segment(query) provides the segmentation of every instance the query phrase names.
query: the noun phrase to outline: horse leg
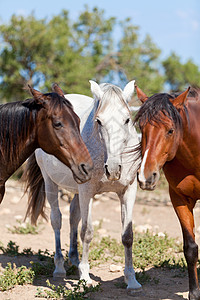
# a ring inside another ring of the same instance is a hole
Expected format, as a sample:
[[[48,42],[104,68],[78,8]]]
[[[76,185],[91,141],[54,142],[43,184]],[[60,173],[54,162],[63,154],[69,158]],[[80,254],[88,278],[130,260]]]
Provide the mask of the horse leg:
[[[183,234],[183,238],[184,244],[183,248],[188,267],[189,283],[189,300],[200,300],[200,292],[199,288],[197,272],[198,250],[198,246],[195,242],[194,226],[193,207],[192,203],[191,206],[188,201],[186,202],[184,198],[179,198],[181,197],[174,192],[171,188],[170,193],[171,200],[175,210],[180,222]]]
[[[79,199],[79,195],[77,194],[75,194],[70,206],[70,245],[69,256],[70,262],[74,265],[78,267],[79,263],[78,251],[77,247],[77,243],[78,225],[79,223],[81,218],[80,213]]]
[[[45,178],[45,189],[47,198],[51,207],[51,214],[50,216],[51,220],[51,224],[53,228],[55,236],[55,240],[56,248],[54,259],[55,269],[53,273],[54,278],[55,277],[64,277],[66,276],[66,272],[64,266],[64,259],[61,251],[60,232],[62,220],[62,216],[59,208],[58,199],[58,186],[48,177],[49,178]]]
[[[125,270],[124,268],[125,281],[127,284],[127,289],[133,289],[137,290],[141,288],[141,286],[136,279],[135,274],[134,267],[133,269],[132,254],[133,235],[132,224],[132,218],[133,206],[135,201],[137,186],[137,181],[135,180],[131,185],[130,184],[124,194],[119,195],[119,196],[121,203],[121,208],[122,230],[122,242],[124,246],[125,252]]]
[[[89,265],[88,261],[89,249],[89,245],[93,237],[93,230],[91,214],[92,203],[93,199],[92,196],[88,198],[87,191],[83,193],[80,190],[79,195],[79,202],[81,214],[82,223],[81,234],[81,238],[83,247],[82,258],[78,268],[79,268],[80,279],[84,279],[87,283],[88,285],[92,285],[92,281],[89,275]]]

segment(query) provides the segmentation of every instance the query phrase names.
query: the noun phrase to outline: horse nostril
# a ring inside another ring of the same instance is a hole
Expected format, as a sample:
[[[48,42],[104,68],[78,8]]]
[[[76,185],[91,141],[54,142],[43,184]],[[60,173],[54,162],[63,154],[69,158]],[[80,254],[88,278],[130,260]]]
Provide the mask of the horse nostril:
[[[105,166],[106,176],[110,176],[110,174],[108,170],[108,165],[106,163]]]
[[[87,166],[84,164],[80,164],[79,169],[82,173],[88,175],[88,173]]]
[[[151,175],[153,175],[153,179],[155,180],[157,176],[157,173],[155,172]]]

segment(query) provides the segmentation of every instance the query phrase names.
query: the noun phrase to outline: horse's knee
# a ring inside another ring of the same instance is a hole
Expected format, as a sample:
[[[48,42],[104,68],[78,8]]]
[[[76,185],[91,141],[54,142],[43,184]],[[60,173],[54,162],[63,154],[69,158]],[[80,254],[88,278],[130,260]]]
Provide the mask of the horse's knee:
[[[81,230],[81,232],[80,237],[81,235],[81,240],[87,243],[90,243],[93,237],[93,229],[91,225],[88,226],[83,224]]]
[[[50,216],[51,220],[51,224],[54,230],[59,229],[61,229],[62,219],[62,215],[59,209],[57,211],[53,211],[52,209]]]
[[[122,235],[122,242],[124,246],[125,247],[129,248],[132,247],[133,241],[133,237],[132,222],[130,222],[126,228],[123,234]]]
[[[193,239],[186,244],[185,242],[184,248],[184,252],[187,263],[192,264],[196,264],[196,263],[198,259],[198,246]]]

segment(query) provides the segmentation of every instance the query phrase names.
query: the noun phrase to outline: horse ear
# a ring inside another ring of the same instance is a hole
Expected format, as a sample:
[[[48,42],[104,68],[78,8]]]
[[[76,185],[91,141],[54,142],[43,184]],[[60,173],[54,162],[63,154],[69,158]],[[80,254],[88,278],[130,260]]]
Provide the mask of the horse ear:
[[[132,97],[134,92],[135,86],[134,87],[135,80],[133,80],[129,82],[125,87],[123,91],[123,92],[126,102],[129,102],[130,101]]]
[[[136,86],[138,85],[135,85],[137,96],[139,100],[143,103],[148,99],[148,97],[141,89]]]
[[[184,105],[187,99],[188,93],[190,89],[190,87],[188,87],[188,89],[184,92],[182,93],[174,99],[171,99],[172,104],[177,107],[180,106]]]
[[[100,87],[95,81],[91,80],[89,80],[89,81],[91,85],[91,91],[95,99],[96,98],[97,100],[101,100],[102,96],[103,96],[103,92]]]
[[[45,96],[44,94],[34,89],[29,85],[28,84],[29,91],[33,97],[37,105],[38,104],[44,106],[45,106],[46,101]]]
[[[64,97],[64,93],[57,83],[53,83],[52,86],[52,91],[57,93],[58,94],[62,97]]]

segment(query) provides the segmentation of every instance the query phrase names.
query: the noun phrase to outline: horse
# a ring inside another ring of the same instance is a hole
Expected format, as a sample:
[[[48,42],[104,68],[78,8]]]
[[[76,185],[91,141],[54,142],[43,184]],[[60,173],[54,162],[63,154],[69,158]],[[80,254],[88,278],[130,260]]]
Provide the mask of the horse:
[[[47,154],[40,149],[36,150],[29,163],[34,166],[29,174],[27,185],[29,191],[33,190],[35,180],[41,187],[45,185],[46,195],[51,207],[51,223],[54,230],[56,248],[54,260],[55,264],[55,268],[53,276],[65,276],[64,261],[61,249],[60,237],[61,221],[61,213],[59,209],[58,198],[58,186],[65,188],[75,194],[70,206],[70,243],[69,258],[72,264],[78,266],[80,278],[85,280],[89,286],[92,282],[89,273],[89,265],[88,261],[89,245],[93,236],[93,230],[91,214],[92,206],[92,202],[95,195],[111,191],[116,193],[119,197],[121,204],[122,236],[122,240],[125,250],[125,267],[124,274],[128,289],[140,290],[141,286],[136,280],[132,260],[132,245],[133,241],[132,220],[132,212],[136,194],[137,184],[137,171],[139,166],[140,158],[138,155],[132,155],[131,152],[139,143],[137,133],[133,125],[128,104],[134,92],[134,81],[130,81],[123,90],[116,86],[108,83],[98,85],[95,81],[90,81],[93,98],[82,95],[74,94],[67,94],[66,97],[73,104],[75,112],[79,115],[81,121],[80,125],[82,137],[90,153],[94,164],[93,174],[91,180],[83,184],[76,184],[69,169],[52,156]],[[80,219],[82,219],[81,238],[83,246],[82,260],[79,262],[77,246],[77,232]],[[29,198],[30,207],[36,203],[41,203],[40,211],[43,211],[45,195],[43,195],[43,199],[37,195],[32,196],[31,192]],[[31,218],[35,220],[38,216],[31,214]]]
[[[136,116],[134,121],[139,123],[142,135],[141,143],[142,161],[141,166],[138,172],[138,179],[140,187],[147,190],[154,190],[159,179],[159,171],[162,167],[169,186],[169,192],[172,203],[181,225],[183,237],[183,248],[188,267],[189,283],[189,300],[200,300],[200,293],[197,274],[198,247],[195,241],[193,210],[196,202],[200,197],[200,133],[199,126],[200,104],[200,89],[196,88],[189,88],[184,92],[176,94],[159,93],[148,98],[142,90],[136,87],[138,97],[143,103]]]
[[[29,90],[33,98],[22,101],[13,102],[0,105],[0,193],[0,203],[2,202],[5,191],[5,182],[25,161],[37,148],[41,148],[48,153],[55,155],[59,159],[67,166],[71,168],[75,180],[79,182],[84,182],[90,179],[93,165],[90,155],[80,135],[79,126],[79,118],[75,113],[70,102],[64,98],[63,91],[55,84],[57,93],[50,93],[44,94],[36,90],[29,86]]]

